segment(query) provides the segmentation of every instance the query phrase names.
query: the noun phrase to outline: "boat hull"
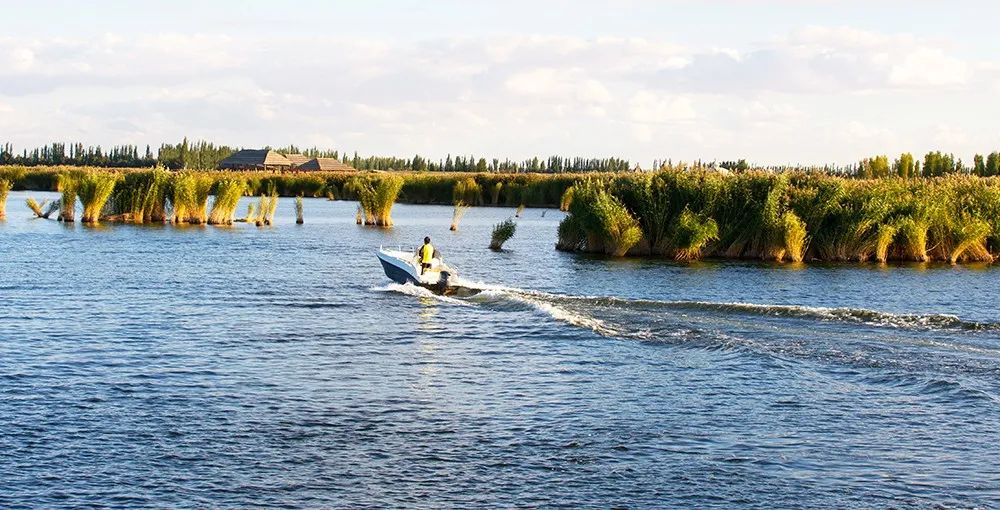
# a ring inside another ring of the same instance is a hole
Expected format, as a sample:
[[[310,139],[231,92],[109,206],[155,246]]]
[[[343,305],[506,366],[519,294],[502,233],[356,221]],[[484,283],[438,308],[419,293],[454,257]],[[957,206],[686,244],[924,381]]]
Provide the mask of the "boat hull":
[[[427,270],[425,274],[421,274],[419,266],[417,266],[415,258],[411,253],[397,250],[386,250],[380,249],[377,256],[387,277],[399,284],[409,283],[424,287],[440,294],[449,294],[454,290],[451,286],[452,275],[451,270],[442,264],[439,260],[435,260],[435,267]]]
[[[419,284],[421,283],[410,267],[403,267],[403,264],[389,257],[380,255],[379,260],[387,277],[397,283],[402,284],[408,283]]]

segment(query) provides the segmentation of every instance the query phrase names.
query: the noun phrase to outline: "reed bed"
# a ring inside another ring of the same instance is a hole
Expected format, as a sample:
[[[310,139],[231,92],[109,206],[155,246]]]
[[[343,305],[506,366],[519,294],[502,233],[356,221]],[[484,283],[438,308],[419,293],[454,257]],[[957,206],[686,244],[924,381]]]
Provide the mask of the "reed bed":
[[[13,183],[9,180],[4,179],[0,179],[0,220],[6,219],[6,206],[9,193],[13,186]]]
[[[210,214],[208,218],[208,224],[213,225],[232,225],[234,221],[235,213],[239,201],[246,189],[246,185],[245,181],[237,179],[227,179],[218,181],[215,188],[215,196]]]
[[[513,237],[516,232],[517,223],[512,218],[508,218],[494,226],[491,236],[490,249],[496,251],[502,250],[503,244]]]
[[[579,181],[569,192],[568,215],[559,227],[557,249],[618,255],[653,255],[689,260],[705,257],[746,258],[779,261],[905,261],[990,262],[1000,254],[1000,179],[958,176],[923,179],[852,180],[817,174],[775,174],[758,172],[730,175],[701,171],[664,171],[653,174],[595,178]]]
[[[247,195],[257,196],[275,189],[280,197],[331,197],[347,200],[358,200],[357,190],[347,184],[354,180],[377,180],[389,176],[397,176],[403,179],[403,185],[396,198],[399,203],[453,205],[456,192],[462,195],[463,201],[471,206],[486,205],[516,207],[523,204],[528,207],[557,207],[566,190],[584,174],[422,172],[311,172],[307,173],[250,171],[187,171],[165,171],[171,178],[166,190],[169,204],[176,206],[172,199],[172,186],[181,174],[208,179],[213,183],[228,179],[242,179],[247,182]],[[43,191],[57,190],[59,173],[72,172],[80,176],[91,173],[114,173],[125,176],[134,173],[148,173],[156,169],[78,167],[58,166],[12,166],[0,166],[0,178],[11,180],[15,189]],[[615,174],[586,174],[610,177]]]
[[[11,182],[14,189],[60,191],[74,196],[73,200],[61,199],[64,214],[79,196],[86,217],[94,222],[105,212],[94,180],[123,184],[114,194],[110,213],[127,211],[131,217],[154,222],[161,203],[175,222],[207,223],[207,199],[220,180],[245,180],[247,195],[326,196],[359,201],[358,223],[390,227],[392,206],[396,201],[420,204],[448,204],[481,205],[561,207],[569,213],[558,229],[557,249],[618,255],[650,255],[688,260],[709,257],[746,258],[780,261],[902,261],[989,262],[1000,255],[1000,178],[956,175],[928,178],[849,179],[817,173],[796,172],[779,174],[752,171],[728,175],[704,170],[672,169],[651,173],[587,174],[474,174],[423,172],[390,172],[376,173],[320,172],[307,174],[254,172],[161,172],[154,170],[101,170],[60,167],[2,167],[0,178]],[[60,174],[72,173],[79,188],[74,193],[60,183]],[[249,216],[268,217],[268,208]]]

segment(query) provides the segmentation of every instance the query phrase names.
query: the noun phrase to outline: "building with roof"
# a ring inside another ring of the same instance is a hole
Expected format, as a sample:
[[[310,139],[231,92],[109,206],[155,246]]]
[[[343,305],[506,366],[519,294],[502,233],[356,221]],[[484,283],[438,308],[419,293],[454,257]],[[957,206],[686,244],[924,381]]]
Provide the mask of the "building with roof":
[[[353,167],[342,162],[338,159],[334,158],[314,158],[294,168],[297,170],[304,171],[356,171]]]
[[[292,164],[293,169],[309,161],[310,158],[302,154],[285,154],[285,156]]]
[[[220,161],[218,167],[222,169],[247,170],[285,170],[290,169],[293,165],[291,161],[280,153],[270,149],[245,149],[239,151]]]

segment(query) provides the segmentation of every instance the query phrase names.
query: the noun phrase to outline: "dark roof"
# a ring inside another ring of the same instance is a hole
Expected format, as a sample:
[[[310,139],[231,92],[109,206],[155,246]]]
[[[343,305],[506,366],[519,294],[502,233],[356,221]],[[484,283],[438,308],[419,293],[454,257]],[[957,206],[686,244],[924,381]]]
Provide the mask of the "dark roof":
[[[299,170],[326,171],[355,171],[355,169],[335,158],[315,158],[296,167]]]
[[[239,151],[220,161],[219,168],[245,169],[276,167],[291,167],[292,163],[286,157],[275,151],[268,149],[255,150],[251,149],[245,149]]]

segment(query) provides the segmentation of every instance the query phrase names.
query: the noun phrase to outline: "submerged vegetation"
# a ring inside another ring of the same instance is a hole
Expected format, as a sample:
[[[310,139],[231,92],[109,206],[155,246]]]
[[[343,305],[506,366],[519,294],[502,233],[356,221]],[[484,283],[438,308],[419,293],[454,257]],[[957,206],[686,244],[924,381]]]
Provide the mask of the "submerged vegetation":
[[[689,260],[704,257],[748,258],[778,261],[824,260],[829,261],[991,261],[1000,254],[1000,179],[955,175],[932,179],[905,179],[855,180],[816,174],[775,174],[760,172],[730,175],[707,172],[662,171],[657,173],[582,180],[572,189],[568,215],[560,226],[557,248],[615,255],[657,255]]]
[[[503,244],[511,238],[512,238],[516,231],[517,224],[513,219],[509,218],[495,225],[492,231],[491,238],[490,249],[496,251],[502,250]]]

